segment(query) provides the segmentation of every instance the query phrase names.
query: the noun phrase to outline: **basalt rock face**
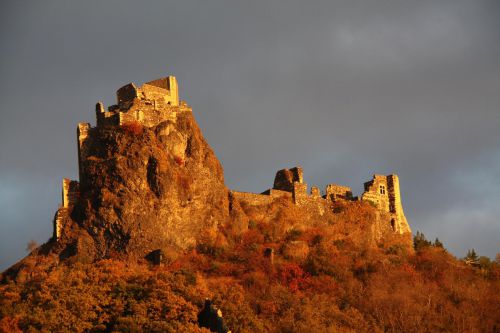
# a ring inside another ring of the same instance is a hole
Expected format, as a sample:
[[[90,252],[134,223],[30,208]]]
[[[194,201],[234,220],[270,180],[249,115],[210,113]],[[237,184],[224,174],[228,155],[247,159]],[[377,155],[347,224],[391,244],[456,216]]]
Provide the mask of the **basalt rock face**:
[[[104,257],[114,253],[143,257],[155,250],[171,247],[183,249],[194,246],[199,235],[214,234],[220,224],[228,220],[228,192],[224,184],[222,167],[204,139],[191,111],[177,113],[176,121],[167,120],[152,127],[146,127],[136,123],[119,126],[103,126],[90,129],[86,141],[84,157],[80,163],[80,195],[70,214],[69,222],[64,223],[57,247],[67,247],[66,252],[79,254],[90,258]]]

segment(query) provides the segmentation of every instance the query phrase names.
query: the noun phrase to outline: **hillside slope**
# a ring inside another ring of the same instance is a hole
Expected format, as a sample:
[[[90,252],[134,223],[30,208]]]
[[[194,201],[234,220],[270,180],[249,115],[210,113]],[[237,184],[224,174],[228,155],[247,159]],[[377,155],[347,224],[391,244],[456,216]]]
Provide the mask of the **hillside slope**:
[[[208,297],[221,309],[227,326],[235,332],[494,332],[500,329],[499,265],[490,262],[469,266],[453,257],[437,242],[432,244],[420,238],[413,244],[411,230],[404,214],[399,191],[399,178],[395,175],[376,175],[366,183],[364,193],[356,198],[347,186],[328,184],[324,192],[313,186],[309,191],[300,167],[278,170],[273,187],[260,194],[232,191],[225,186],[221,164],[204,138],[188,105],[178,99],[177,82],[173,76],[145,83],[140,88],[131,83],[117,90],[117,104],[105,109],[101,102],[96,105],[96,127],[81,122],[77,130],[79,180],[63,180],[62,203],[55,216],[53,237],[1,275],[0,331],[103,332],[203,332],[197,321],[197,315]]]

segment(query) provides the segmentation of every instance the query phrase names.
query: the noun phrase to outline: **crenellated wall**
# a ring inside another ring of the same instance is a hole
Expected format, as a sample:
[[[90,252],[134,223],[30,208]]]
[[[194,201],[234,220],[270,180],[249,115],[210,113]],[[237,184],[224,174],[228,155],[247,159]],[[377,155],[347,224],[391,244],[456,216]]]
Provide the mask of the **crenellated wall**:
[[[236,199],[250,205],[256,206],[269,204],[279,197],[288,199],[298,206],[312,213],[318,213],[323,216],[324,211],[330,207],[333,202],[342,201],[359,201],[358,197],[353,197],[352,191],[350,187],[334,184],[327,184],[323,198],[318,187],[312,186],[309,194],[307,191],[308,185],[303,182],[303,171],[301,167],[296,167],[292,168],[279,170],[276,174],[273,189],[267,190],[261,194],[257,194],[245,192],[232,192]],[[380,212],[387,213],[390,219],[389,221],[381,221],[381,223],[389,223],[393,231],[400,234],[411,232],[402,208],[399,186],[399,180],[396,174],[386,176],[380,175],[374,175],[372,180],[364,184],[365,190],[361,197],[361,201],[371,202]]]
[[[325,198],[328,200],[334,201],[343,200],[352,200],[353,198],[352,191],[350,187],[338,185],[336,184],[328,184],[326,187],[325,191],[326,193]]]
[[[69,218],[69,211],[78,200],[80,183],[83,190],[86,185],[84,163],[88,162],[89,150],[93,147],[98,134],[107,133],[108,129],[136,123],[145,127],[154,127],[161,124],[156,130],[159,137],[168,137],[171,153],[182,163],[186,158],[185,154],[190,151],[191,140],[189,136],[179,134],[171,136],[170,133],[177,123],[177,119],[184,119],[192,109],[184,102],[179,102],[178,87],[177,80],[172,76],[144,83],[140,88],[131,82],[117,90],[117,104],[106,109],[102,102],[97,103],[95,108],[96,118],[96,127],[92,128],[89,123],[79,123],[77,129],[78,159],[80,182],[63,179],[63,192],[62,205],[54,219],[54,238],[59,239],[63,231],[65,219]],[[320,188],[313,186],[308,194],[308,184],[303,181],[303,169],[299,166],[277,171],[272,188],[260,194],[244,192],[231,191],[233,198],[252,206],[269,205],[279,199],[288,201],[315,215],[323,215],[325,211],[332,208],[334,202],[360,200],[352,194],[351,187],[334,184],[327,184],[323,197]],[[390,217],[390,224],[394,232],[401,234],[411,232],[402,208],[399,185],[399,178],[395,175],[374,175],[372,180],[364,184],[365,190],[360,199],[364,201],[372,202],[380,212],[388,213]]]
[[[147,127],[153,127],[164,121],[170,121],[175,122],[177,117],[178,112],[192,111],[187,105],[188,104],[179,102],[178,85],[176,78],[172,76],[159,79],[145,83],[140,88],[131,82],[117,90],[117,104],[109,107],[107,112],[100,101],[96,106],[97,127],[110,126],[117,126],[129,123],[138,122]]]
[[[117,90],[117,103],[120,108],[126,108],[127,104],[132,104],[137,99],[146,99],[152,101],[156,101],[161,104],[168,104],[174,106],[179,106],[178,82],[174,76],[167,76],[169,77],[162,78],[145,83],[141,87],[137,87],[134,83],[130,83]]]
[[[126,85],[117,90],[117,104],[110,106],[107,110],[102,102],[98,102],[95,107],[96,121],[96,128],[115,127],[130,124],[139,124],[146,127],[153,127],[158,125],[163,122],[170,121],[176,123],[179,112],[192,112],[191,108],[184,102],[179,102],[178,84],[174,75],[148,82],[138,88],[133,82]],[[91,127],[89,123],[79,123],[77,130],[78,157],[79,173],[79,178],[81,183],[85,176],[82,165],[87,158],[87,152],[92,140],[94,128]]]

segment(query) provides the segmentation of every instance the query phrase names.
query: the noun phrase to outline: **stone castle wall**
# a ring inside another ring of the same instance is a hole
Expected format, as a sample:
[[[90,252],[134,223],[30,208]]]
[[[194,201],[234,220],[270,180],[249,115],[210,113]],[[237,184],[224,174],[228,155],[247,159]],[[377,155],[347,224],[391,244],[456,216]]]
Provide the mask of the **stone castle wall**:
[[[328,184],[325,191],[326,193],[326,198],[329,200],[335,201],[342,200],[349,200],[353,198],[352,193],[352,191],[350,187],[338,185],[336,184]]]
[[[69,213],[72,208],[77,202],[80,194],[79,185],[78,181],[68,179],[64,177],[62,184],[62,200],[61,205],[57,211],[54,217],[53,222],[53,234],[52,239],[57,240],[61,238],[63,234],[65,225],[69,218]]]
[[[156,101],[161,104],[168,104],[174,106],[179,106],[178,82],[174,76],[168,76],[168,77],[159,79],[145,83],[141,87],[137,87],[134,83],[130,83],[120,88],[117,92],[117,104],[121,107],[125,107],[130,104],[131,104],[137,99],[144,99],[152,101]]]
[[[281,190],[291,192],[293,192],[295,182],[296,183],[303,183],[303,172],[302,168],[298,167],[293,167],[295,168],[285,169],[279,170],[276,174],[274,182],[273,189]]]
[[[141,88],[145,98],[151,100],[162,100],[166,103],[174,106],[178,106],[179,104],[178,84],[176,78],[173,76],[169,76],[167,77],[151,81],[144,84]]]
[[[252,206],[269,205],[274,201],[278,199],[283,199],[292,201],[292,193],[290,192],[272,189],[270,189],[260,194],[247,192],[231,191],[231,193],[235,199],[248,205]]]
[[[246,192],[231,191],[231,193],[235,199],[248,205],[253,206],[268,205],[272,203],[274,199],[272,196],[265,194],[258,194],[254,193]]]
[[[120,88],[117,92],[117,104],[106,109],[102,103],[96,103],[96,128],[92,128],[89,123],[79,123],[77,131],[79,177],[80,182],[63,179],[62,205],[54,218],[54,239],[59,239],[63,233],[65,221],[69,218],[69,212],[78,200],[80,183],[85,188],[85,174],[83,165],[87,160],[90,147],[99,128],[111,128],[136,123],[146,127],[154,127],[164,122],[168,123],[160,130],[168,132],[171,125],[177,123],[177,118],[187,115],[180,113],[192,111],[185,102],[179,103],[178,88],[177,80],[172,76],[164,78],[148,82],[139,87],[131,83]],[[331,209],[333,202],[357,200],[353,195],[350,187],[334,184],[327,185],[323,197],[320,188],[313,186],[308,194],[308,184],[303,181],[303,171],[301,167],[279,170],[276,174],[272,188],[260,194],[244,192],[231,191],[234,198],[240,202],[253,206],[269,205],[279,199],[286,199],[312,214],[323,215],[326,209]],[[372,202],[380,212],[389,214],[391,227],[397,233],[411,232],[403,212],[400,195],[399,180],[396,175],[374,175],[372,180],[364,184],[365,190],[361,197],[362,201]],[[188,138],[177,138],[179,142],[173,145],[183,151],[172,153],[184,160],[183,154],[188,148]]]
[[[175,123],[180,112],[189,112],[192,110],[185,102],[179,103],[178,84],[176,79],[173,75],[160,79],[148,82],[139,87],[132,83],[126,85],[117,90],[117,104],[111,106],[106,110],[102,102],[98,102],[95,109],[96,117],[96,128],[123,126],[129,124],[138,124],[148,127],[153,127],[163,122],[168,121]],[[94,130],[89,123],[79,123],[77,130],[78,152],[79,178],[81,183],[85,177],[82,164],[87,158],[87,152],[92,140],[92,134]]]
[[[240,202],[248,205],[255,206],[268,205],[278,199],[283,199],[288,200],[303,209],[315,214],[323,215],[328,203],[321,195],[321,191],[316,187],[312,187],[310,193],[307,192],[308,186],[303,181],[303,171],[301,167],[293,167],[295,168],[279,170],[276,174],[273,188],[266,191],[260,194],[232,191],[233,197]]]
[[[317,198],[321,197],[321,191],[318,187],[314,186],[312,186],[311,189],[310,193],[312,197],[316,197]]]
[[[372,180],[365,183],[364,186],[364,192],[362,195],[362,200],[369,201],[376,205],[379,210],[386,212],[390,212],[389,201],[389,190],[387,182],[387,177],[382,175],[374,175]]]
[[[77,201],[79,196],[79,185],[78,181],[72,180],[65,178],[63,179],[62,194],[62,207],[67,208],[74,205]]]
[[[123,105],[126,103],[131,103],[134,99],[139,98],[140,95],[139,90],[135,85],[134,83],[130,83],[126,85],[117,90],[116,94],[117,96],[117,104],[119,105]]]
[[[56,212],[56,213],[53,220],[53,234],[52,239],[56,241],[60,239],[62,235],[63,229],[68,216],[68,209],[66,208],[60,207]]]
[[[101,102],[97,104],[96,109],[97,126],[116,126],[128,123],[138,122],[147,127],[153,127],[164,121],[169,120],[175,122],[178,112],[188,111],[192,110],[184,103],[180,103],[179,100],[177,80],[172,76],[148,82],[138,88],[132,82],[118,89],[117,94],[117,104],[109,107],[107,112]]]
[[[83,164],[87,157],[88,148],[90,144],[91,139],[89,135],[91,131],[91,127],[89,123],[79,123],[77,129],[77,145],[78,157],[79,179],[81,183],[84,178]]]
[[[296,205],[313,214],[323,215],[326,209],[330,208],[332,203],[338,201],[356,201],[360,199],[353,197],[351,187],[334,184],[327,184],[325,191],[325,195],[321,197],[321,191],[315,186],[311,187],[311,192],[307,193],[307,184],[303,182],[303,171],[301,167],[293,167],[295,168],[279,170],[276,174],[273,189],[267,190],[261,194],[257,194],[245,192],[233,192],[234,198],[249,205],[257,206],[270,204],[278,197],[285,198],[292,201]],[[397,175],[374,175],[372,180],[364,184],[365,190],[361,197],[362,201],[371,202],[380,212],[381,216],[385,216],[383,223],[389,223],[393,231],[400,234],[411,232],[402,208],[399,186],[399,180]],[[389,215],[389,221],[384,220]]]
[[[401,200],[400,190],[399,179],[397,175],[387,175],[389,189],[390,189],[389,193],[390,211],[395,217],[394,230],[399,233],[404,233],[411,232],[410,228],[404,213]]]
[[[147,127],[153,127],[164,121],[176,122],[178,113],[192,111],[186,103],[179,103],[178,85],[175,77],[169,76],[164,78],[148,82],[139,88],[131,82],[117,90],[117,104],[110,107],[106,110],[102,102],[98,102],[95,108],[97,128],[122,126],[128,123],[138,123]],[[69,209],[77,202],[79,195],[79,182],[63,178],[62,203],[54,218],[54,226],[53,239],[60,239],[63,228],[64,222],[68,217]],[[84,163],[88,157],[88,151],[93,139],[95,129],[88,123],[79,123],[77,127],[78,166],[80,183],[85,183]]]
[[[401,201],[399,182],[398,175],[392,174],[387,176],[381,175],[374,175],[372,180],[364,184],[365,192],[361,195],[361,200],[371,202],[381,211],[389,214],[391,219],[391,226],[394,231],[401,234],[403,233],[412,232],[405,217]]]
[[[307,192],[307,184],[305,183],[297,181],[293,183],[293,187],[292,191],[294,203],[298,205],[302,205],[304,204],[311,198]]]

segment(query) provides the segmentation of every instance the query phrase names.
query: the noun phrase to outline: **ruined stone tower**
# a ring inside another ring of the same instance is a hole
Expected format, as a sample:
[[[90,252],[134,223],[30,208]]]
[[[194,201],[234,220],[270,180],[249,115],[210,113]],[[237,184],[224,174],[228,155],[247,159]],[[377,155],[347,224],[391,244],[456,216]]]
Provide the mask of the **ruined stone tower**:
[[[323,192],[313,185],[308,192],[308,184],[304,182],[303,170],[300,166],[279,170],[276,174],[272,188],[260,193],[229,191],[224,183],[223,171],[220,163],[204,138],[188,105],[179,101],[178,85],[175,77],[169,76],[145,83],[139,87],[132,83],[127,84],[116,91],[116,104],[106,107],[100,101],[95,105],[96,127],[84,122],[77,125],[79,181],[63,179],[62,202],[54,218],[53,241],[65,253],[79,253],[80,257],[96,258],[119,252],[137,256],[149,255],[171,246],[184,249],[194,246],[201,235],[217,235],[219,226],[228,223],[237,230],[244,231],[250,221],[244,209],[262,210],[261,217],[268,218],[271,211],[278,218],[302,216],[300,222],[313,226],[322,223],[334,223],[339,208],[350,206],[365,208],[374,216],[374,230],[369,238],[376,241],[388,236],[411,233],[402,208],[398,177],[394,175],[375,175],[373,179],[365,184],[365,192],[359,197],[354,197],[350,187],[329,183]],[[372,202],[376,209],[363,204],[359,201]]]
[[[201,234],[215,235],[219,224],[226,223],[229,215],[228,196],[220,163],[203,136],[188,104],[179,100],[178,82],[174,76],[168,76],[137,86],[133,83],[126,84],[116,91],[116,104],[106,107],[100,101],[95,105],[96,126],[81,122],[77,127],[79,181],[64,179],[62,201],[54,217],[53,244],[64,256],[78,254],[79,258],[99,258],[115,253],[139,257],[167,248],[183,249],[194,246]]]
[[[309,194],[308,191],[308,184],[304,182],[303,175],[303,169],[298,166],[291,168],[277,171],[272,189],[267,190],[260,194],[232,191],[232,195],[239,200],[253,206],[260,205],[269,204],[275,200],[285,198],[292,201],[296,205],[312,214],[317,213],[322,216],[335,202],[363,201],[372,203],[380,213],[378,218],[381,223],[387,223],[393,232],[399,234],[406,234],[411,232],[402,208],[399,185],[399,180],[397,175],[393,174],[387,176],[379,175],[374,175],[372,180],[364,184],[364,193],[359,197],[354,197],[351,188],[346,186],[335,184],[328,184],[323,195],[318,187],[312,186]]]
[[[179,105],[178,83],[174,76],[167,77],[144,83],[141,87],[137,87],[134,83],[130,83],[118,89],[116,93],[117,99],[117,104],[109,107],[107,112],[101,102],[96,105],[96,114],[97,126],[114,126],[136,121],[148,127],[153,127],[166,120],[175,120]]]
[[[393,174],[387,176],[375,174],[371,181],[364,183],[365,192],[361,195],[361,200],[371,202],[381,211],[390,214],[391,220],[391,226],[394,231],[401,234],[411,232],[410,228],[405,217],[401,201],[399,182],[399,179],[397,175]]]
[[[95,109],[96,115],[96,127],[114,127],[129,124],[140,124],[141,126],[152,127],[156,126],[162,122],[167,121],[175,122],[179,112],[190,111],[186,104],[180,105],[177,79],[173,76],[167,76],[167,77],[144,83],[141,87],[137,87],[134,83],[130,83],[118,89],[116,93],[117,100],[117,104],[111,106],[106,110],[102,102],[98,102]],[[80,181],[82,181],[82,163],[87,157],[87,150],[89,133],[92,129],[89,123],[80,123],[77,128],[78,148],[79,172]]]
[[[191,110],[185,105],[179,105],[178,83],[174,76],[169,76],[145,83],[139,88],[132,82],[116,90],[117,104],[111,106],[106,110],[102,102],[98,102],[95,109],[96,115],[96,127],[92,128],[89,123],[79,123],[77,127],[77,137],[79,182],[63,178],[63,193],[62,204],[54,218],[54,226],[53,239],[59,239],[64,224],[68,217],[68,210],[73,207],[77,200],[79,193],[79,184],[85,180],[85,174],[83,164],[88,158],[89,147],[92,143],[92,133],[97,128],[114,127],[129,124],[138,123],[142,126],[152,127],[169,120],[175,122],[178,112]]]

